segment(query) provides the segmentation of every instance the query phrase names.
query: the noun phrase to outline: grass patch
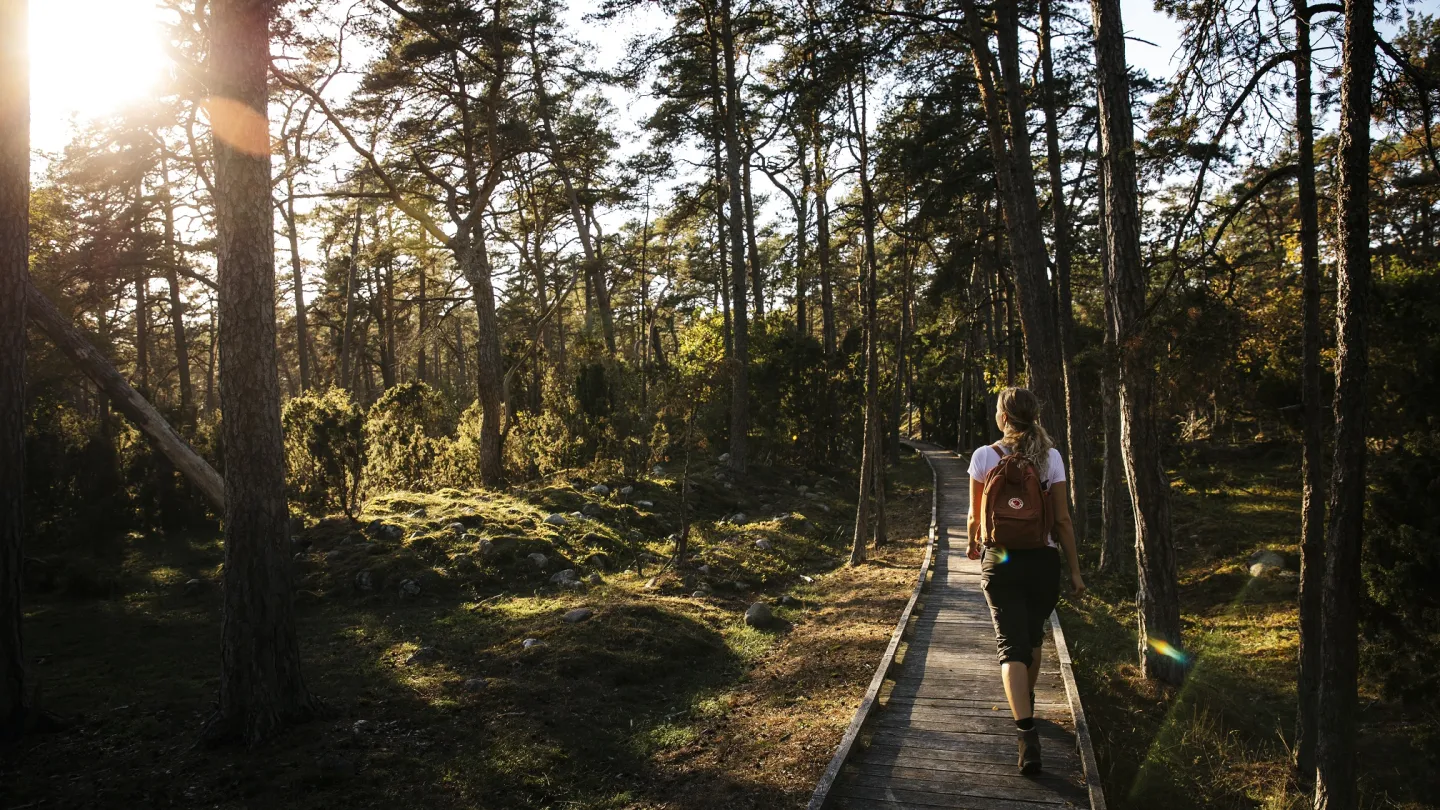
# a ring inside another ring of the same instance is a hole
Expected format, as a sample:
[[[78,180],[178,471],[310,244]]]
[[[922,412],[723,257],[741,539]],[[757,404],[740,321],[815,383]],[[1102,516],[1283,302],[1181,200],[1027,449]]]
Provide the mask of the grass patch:
[[[1139,677],[1133,580],[1096,582],[1083,602],[1065,601],[1061,608],[1094,736],[1108,802],[1112,808],[1254,808],[1298,810],[1314,800],[1295,789],[1288,764],[1294,730],[1298,644],[1298,579],[1291,573],[1254,579],[1249,573],[1249,555],[1268,548],[1297,560],[1300,511],[1298,452],[1283,444],[1240,447],[1195,447],[1186,449],[1171,476],[1182,616],[1187,647],[1195,663],[1186,684],[1178,689],[1159,686]],[[1419,810],[1440,794],[1440,760],[1434,745],[1437,723],[1423,708],[1381,702],[1373,673],[1362,673],[1359,753],[1363,807]],[[1397,724],[1411,733],[1396,734]]]
[[[706,808],[803,806],[866,685],[918,564],[929,516],[928,469],[914,456],[898,467],[890,503],[893,543],[869,566],[845,568],[853,491],[815,472],[766,468],[742,487],[701,468],[692,481],[696,525],[690,566],[662,570],[678,520],[678,482],[565,480],[502,492],[387,493],[366,503],[359,521],[327,517],[297,536],[298,623],[308,683],[331,707],[327,718],[297,727],[256,751],[193,748],[217,689],[221,546],[217,537],[128,536],[109,557],[85,560],[86,570],[108,574],[100,594],[77,595],[57,586],[32,594],[27,604],[27,642],[50,709],[74,718],[68,732],[28,739],[0,758],[6,805],[45,807],[205,807]],[[755,600],[771,602],[782,622],[766,631],[744,626],[742,612]],[[549,579],[567,567],[600,583],[567,588]],[[577,606],[593,610],[589,620],[571,625],[561,618]],[[77,560],[73,551],[56,550],[56,559]]]

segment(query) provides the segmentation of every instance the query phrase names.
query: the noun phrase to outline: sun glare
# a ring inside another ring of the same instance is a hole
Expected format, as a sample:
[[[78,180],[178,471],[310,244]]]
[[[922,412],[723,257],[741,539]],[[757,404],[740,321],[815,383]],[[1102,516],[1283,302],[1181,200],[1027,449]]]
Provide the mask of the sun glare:
[[[159,26],[160,15],[154,0],[46,0],[30,3],[30,42],[32,110],[32,138],[37,148],[50,150],[62,147],[70,132],[70,120],[82,121],[114,111],[153,92],[168,60],[161,42]]]

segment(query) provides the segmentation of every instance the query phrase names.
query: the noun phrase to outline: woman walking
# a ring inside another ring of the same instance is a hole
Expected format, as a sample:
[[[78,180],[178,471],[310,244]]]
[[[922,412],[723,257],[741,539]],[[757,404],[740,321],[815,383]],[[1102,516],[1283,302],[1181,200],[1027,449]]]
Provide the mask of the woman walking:
[[[1063,549],[1069,568],[1071,585],[1077,597],[1084,591],[1067,497],[1066,472],[1063,461],[1040,421],[1040,400],[1028,389],[1008,388],[999,395],[995,421],[1004,436],[996,444],[980,447],[973,453],[969,467],[971,490],[968,530],[970,559],[982,559],[982,586],[995,628],[1002,680],[1019,735],[1018,767],[1026,775],[1041,771],[1040,739],[1034,724],[1034,691],[1040,668],[1044,626],[1059,599],[1060,560],[1058,550]]]

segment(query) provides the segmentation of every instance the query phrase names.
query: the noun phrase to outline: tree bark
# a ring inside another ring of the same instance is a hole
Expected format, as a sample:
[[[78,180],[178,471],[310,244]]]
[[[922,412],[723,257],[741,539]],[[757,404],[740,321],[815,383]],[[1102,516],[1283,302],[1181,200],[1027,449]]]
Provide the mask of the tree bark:
[[[304,283],[302,262],[299,252],[299,241],[293,178],[286,178],[287,196],[284,212],[290,251],[298,362],[301,390],[308,391],[312,386],[310,359],[310,345],[306,304],[304,298]]]
[[[193,428],[197,418],[189,354],[189,342],[184,319],[186,308],[182,298],[178,272],[179,257],[177,248],[174,215],[174,203],[170,188],[171,184],[166,158],[162,153],[162,184],[161,195],[166,232],[166,247],[167,277],[172,332],[176,361],[182,419],[181,429],[188,432]]]
[[[1139,582],[1138,607],[1140,657],[1144,676],[1175,685],[1183,681],[1185,670],[1181,647],[1178,587],[1171,522],[1168,478],[1162,465],[1160,437],[1154,413],[1154,371],[1145,320],[1147,279],[1140,253],[1140,220],[1131,98],[1119,0],[1092,0],[1098,79],[1098,101],[1106,195],[1104,237],[1112,271],[1107,295],[1113,297],[1114,328],[1120,346],[1119,375],[1124,455],[1136,525],[1136,553]]]
[[[1320,351],[1320,274],[1318,232],[1318,201],[1315,180],[1314,133],[1312,106],[1312,73],[1309,12],[1304,0],[1297,0],[1293,10],[1296,35],[1295,92],[1302,289],[1302,485],[1301,568],[1299,602],[1299,662],[1295,748],[1295,771],[1302,787],[1311,787],[1314,778],[1317,717],[1317,691],[1320,668],[1320,623],[1324,569],[1324,484],[1322,474],[1323,447]]]
[[[85,337],[36,287],[27,284],[28,316],[79,370],[87,376],[114,404],[195,487],[218,512],[223,512],[225,500],[224,480],[170,425],[164,418]]]
[[[874,537],[877,544],[884,541],[883,492],[882,493],[884,456],[881,440],[880,419],[877,297],[878,293],[877,274],[878,263],[875,242],[876,211],[873,190],[869,177],[869,158],[865,101],[864,64],[861,68],[861,99],[857,105],[851,86],[846,87],[859,155],[859,177],[864,248],[863,296],[865,337],[865,406],[863,430],[863,448],[855,530],[851,563],[864,562],[872,495],[874,502],[876,524]]]
[[[1367,315],[1371,281],[1369,246],[1369,193],[1371,94],[1375,68],[1374,4],[1365,0],[1344,0],[1345,32],[1342,58],[1340,148],[1337,195],[1339,264],[1338,273],[1334,458],[1330,486],[1323,597],[1316,758],[1315,810],[1351,810],[1358,806],[1355,765],[1357,681],[1357,610],[1360,599],[1365,486],[1368,356]]]
[[[807,337],[811,334],[808,294],[808,258],[807,254],[808,214],[809,200],[812,183],[811,172],[808,161],[806,145],[797,135],[797,159],[800,171],[801,187],[799,195],[794,198],[794,209],[796,216],[796,330],[799,335]]]
[[[747,136],[744,143],[745,155],[742,176],[747,247],[754,307],[754,316],[757,321],[764,321],[766,310],[763,269],[761,265],[756,234],[755,214],[752,187],[752,169],[750,161],[754,153],[753,144]]]
[[[831,273],[831,247],[828,200],[828,178],[825,166],[821,127],[817,113],[813,125],[814,132],[813,145],[815,160],[815,211],[817,232],[815,249],[821,288],[822,330],[822,341],[826,358],[833,360],[837,346],[837,339]]]
[[[483,485],[491,487],[503,484],[503,437],[501,429],[504,409],[504,371],[499,328],[488,253],[485,245],[483,232],[478,230],[470,240],[456,242],[457,261],[471,288],[477,312],[477,390],[482,412],[480,455],[480,472]]]
[[[613,358],[617,352],[613,315],[604,266],[593,244],[589,224],[583,213],[577,193],[553,129],[551,102],[545,83],[545,78],[536,41],[536,32],[531,30],[531,52],[532,70],[538,109],[541,119],[542,131],[550,150],[551,163],[561,181],[581,243],[586,265],[586,276],[593,291],[601,320],[602,332],[608,354]]]
[[[1057,323],[1033,175],[1029,135],[1020,82],[1018,31],[1019,23],[1015,0],[1000,0],[996,6],[999,53],[998,70],[972,0],[962,2],[971,43],[971,55],[984,106],[1015,283],[1015,296],[1024,335],[1024,358],[1029,386],[1049,409],[1051,436],[1063,456],[1068,455],[1063,426],[1065,394]],[[1004,109],[995,81],[998,74],[1003,83]]]
[[[136,371],[137,385],[142,392],[150,393],[149,365],[149,311],[147,291],[148,274],[141,269],[134,281]]]
[[[741,222],[744,216],[741,171],[742,153],[738,118],[740,103],[739,88],[736,73],[736,57],[730,0],[720,0],[720,16],[726,98],[725,140],[729,191],[730,235],[733,293],[732,299],[733,317],[732,398],[729,445],[729,467],[736,475],[745,475],[748,463],[749,399],[748,297],[744,234]]]
[[[30,122],[27,3],[23,0],[0,3],[0,732],[23,728],[27,718],[26,678],[22,626],[23,621],[24,509],[26,322],[29,248]]]
[[[1062,172],[1063,160],[1059,142],[1057,105],[1053,64],[1051,26],[1051,0],[1041,0],[1039,8],[1040,24],[1039,44],[1044,88],[1042,94],[1050,187],[1059,334],[1067,421],[1068,467],[1075,531],[1079,538],[1084,538],[1088,527],[1089,505],[1087,426],[1080,385],[1075,367],[1076,351],[1075,326],[1071,285],[1072,257],[1070,213],[1067,206]]]
[[[274,4],[266,0],[215,0],[211,23],[211,92],[234,120],[214,128],[217,250],[222,438],[226,458],[224,591],[219,706],[206,735],[214,739],[236,737],[253,746],[288,724],[310,718],[319,707],[302,678],[294,617],[289,536],[275,336],[275,277],[271,207],[271,174],[267,120],[270,12]]]
[[[361,227],[361,202],[358,196],[355,202],[355,216],[351,238],[351,249],[347,264],[347,280],[345,294],[340,363],[341,369],[340,385],[348,391],[354,392],[353,373],[353,353],[356,287],[358,283],[358,253],[360,245]],[[357,191],[363,194],[364,185],[362,180]]]
[[[1104,238],[1100,242],[1100,253],[1104,290],[1103,314],[1105,323],[1101,385],[1104,448],[1101,515],[1101,556],[1098,568],[1099,574],[1112,576],[1127,572],[1136,552],[1125,519],[1125,512],[1131,509],[1123,455],[1118,373],[1118,341],[1115,332],[1114,299],[1108,292],[1113,286],[1113,268]],[[1102,162],[1100,169],[1099,219],[1102,224],[1108,219]]]

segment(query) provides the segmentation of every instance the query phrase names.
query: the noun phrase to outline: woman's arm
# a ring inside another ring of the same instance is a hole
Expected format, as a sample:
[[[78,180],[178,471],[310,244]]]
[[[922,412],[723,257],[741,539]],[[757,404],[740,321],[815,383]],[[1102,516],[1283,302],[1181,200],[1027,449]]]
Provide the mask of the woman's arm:
[[[1068,560],[1072,585],[1076,597],[1084,593],[1085,587],[1079,563],[1072,518],[1068,506],[1068,482],[1061,481],[1050,486],[1049,493],[1055,518],[1053,530]]]
[[[970,505],[967,523],[967,536],[969,540],[967,555],[970,559],[979,559],[981,552],[980,528],[983,491],[983,482],[970,478]]]

